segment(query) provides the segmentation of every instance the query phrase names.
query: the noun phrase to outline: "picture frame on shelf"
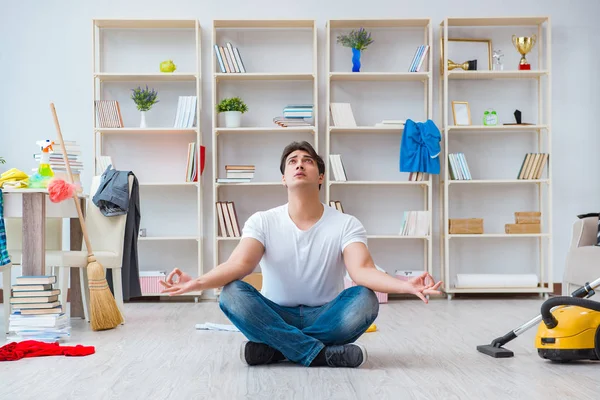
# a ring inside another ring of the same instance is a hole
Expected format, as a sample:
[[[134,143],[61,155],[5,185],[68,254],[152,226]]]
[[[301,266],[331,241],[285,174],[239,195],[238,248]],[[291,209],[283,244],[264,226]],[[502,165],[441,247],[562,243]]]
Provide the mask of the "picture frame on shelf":
[[[452,101],[453,121],[455,126],[467,126],[472,125],[471,114],[470,110],[469,103],[464,101]]]
[[[448,38],[448,59],[461,64],[468,61],[472,61],[476,60],[477,62],[471,64],[476,64],[478,70],[493,70],[493,61],[492,40],[485,38]],[[441,37],[440,47],[441,49],[440,70],[443,75],[443,66],[444,54],[443,37]]]

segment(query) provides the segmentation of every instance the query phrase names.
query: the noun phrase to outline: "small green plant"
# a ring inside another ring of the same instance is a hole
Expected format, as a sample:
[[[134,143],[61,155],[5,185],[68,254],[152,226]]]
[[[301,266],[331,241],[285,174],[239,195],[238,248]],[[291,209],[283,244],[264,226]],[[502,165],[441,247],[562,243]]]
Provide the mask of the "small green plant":
[[[131,89],[133,93],[132,92],[131,98],[135,103],[139,111],[147,111],[151,109],[154,104],[159,102],[157,98],[158,93],[153,89],[149,90],[147,84],[145,90],[140,87],[133,89]]]
[[[345,47],[353,48],[361,51],[366,50],[369,45],[373,43],[374,40],[371,37],[371,33],[367,32],[364,28],[360,28],[358,31],[352,30],[349,34],[343,35],[339,35],[337,38],[337,43],[341,44]]]
[[[0,157],[0,164],[5,164],[6,162],[3,157]]]
[[[238,111],[244,113],[248,111],[248,108],[241,98],[237,97],[231,98],[226,98],[221,101],[217,106],[217,110],[220,114],[222,112],[233,111]]]

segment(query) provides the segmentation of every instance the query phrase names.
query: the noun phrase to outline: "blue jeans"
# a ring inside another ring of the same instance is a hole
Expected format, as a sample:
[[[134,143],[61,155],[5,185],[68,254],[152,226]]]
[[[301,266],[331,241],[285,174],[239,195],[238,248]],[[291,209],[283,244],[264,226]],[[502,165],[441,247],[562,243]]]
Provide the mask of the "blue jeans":
[[[379,309],[379,303],[374,291],[363,286],[354,286],[345,290],[329,303],[316,307],[301,306],[295,307],[280,306],[266,298],[250,284],[237,280],[225,285],[220,296],[220,308],[234,325],[252,342],[263,343],[279,351],[290,361],[309,366],[313,360],[325,346],[347,344],[356,341],[369,327],[377,317]]]

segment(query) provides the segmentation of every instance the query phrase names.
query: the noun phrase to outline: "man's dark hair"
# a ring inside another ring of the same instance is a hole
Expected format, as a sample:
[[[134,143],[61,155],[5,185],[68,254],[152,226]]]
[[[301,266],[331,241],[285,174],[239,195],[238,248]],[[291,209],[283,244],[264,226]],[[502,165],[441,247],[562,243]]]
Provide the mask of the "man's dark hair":
[[[286,146],[282,154],[280,164],[280,170],[283,176],[285,170],[286,160],[289,155],[295,151],[299,150],[307,152],[316,162],[318,167],[319,174],[325,174],[325,164],[323,160],[317,153],[310,143],[306,142],[307,141],[297,142],[295,141]],[[319,185],[319,189],[322,187]]]

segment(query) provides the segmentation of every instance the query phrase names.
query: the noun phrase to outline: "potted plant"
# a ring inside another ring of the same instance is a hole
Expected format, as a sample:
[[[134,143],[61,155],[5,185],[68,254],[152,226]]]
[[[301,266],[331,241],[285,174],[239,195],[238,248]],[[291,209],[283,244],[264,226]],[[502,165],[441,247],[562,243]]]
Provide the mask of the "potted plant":
[[[241,115],[246,112],[247,112],[248,108],[241,98],[237,97],[231,98],[225,98],[217,105],[217,109],[218,113],[223,113],[225,116],[225,124],[227,128],[236,128],[241,126]]]
[[[353,63],[352,72],[360,72],[361,62],[360,64],[360,59],[362,51],[366,50],[369,45],[373,43],[374,40],[371,37],[371,33],[367,32],[364,28],[360,28],[358,31],[352,30],[349,34],[341,35],[337,36],[337,43],[341,43],[345,47],[350,47],[352,50],[352,61]]]
[[[150,110],[155,103],[160,102],[157,98],[158,93],[153,89],[149,90],[147,84],[145,90],[140,87],[132,89],[132,93],[131,98],[134,102],[141,113],[141,117],[140,128],[147,128],[146,122],[145,113]]]

